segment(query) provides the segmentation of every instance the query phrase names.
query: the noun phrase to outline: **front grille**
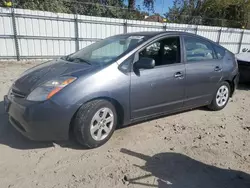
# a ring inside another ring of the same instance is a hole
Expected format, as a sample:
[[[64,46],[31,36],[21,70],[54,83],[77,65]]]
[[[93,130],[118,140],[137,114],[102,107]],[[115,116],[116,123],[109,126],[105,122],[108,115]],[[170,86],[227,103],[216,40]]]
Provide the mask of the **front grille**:
[[[11,91],[11,95],[16,96],[14,97],[24,98],[27,96],[23,93],[19,91],[12,88]]]

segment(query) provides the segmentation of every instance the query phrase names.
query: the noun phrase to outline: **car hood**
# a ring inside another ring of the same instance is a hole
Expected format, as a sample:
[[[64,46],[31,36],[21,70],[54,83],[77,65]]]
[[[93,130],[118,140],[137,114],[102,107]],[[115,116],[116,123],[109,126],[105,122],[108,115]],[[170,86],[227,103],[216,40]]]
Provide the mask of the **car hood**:
[[[16,80],[12,87],[12,89],[24,95],[28,94],[34,89],[38,86],[54,78],[56,78],[62,76],[74,76],[78,77],[86,75],[99,68],[100,68],[100,66],[90,65],[83,63],[76,63],[65,61],[61,59],[57,60],[55,60],[44,63],[27,70],[22,74],[20,78]]]

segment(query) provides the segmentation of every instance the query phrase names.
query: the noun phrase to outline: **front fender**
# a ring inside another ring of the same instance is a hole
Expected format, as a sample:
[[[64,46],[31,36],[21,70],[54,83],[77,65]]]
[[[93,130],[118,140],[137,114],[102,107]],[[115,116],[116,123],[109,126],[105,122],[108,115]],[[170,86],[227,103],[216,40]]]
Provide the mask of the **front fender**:
[[[124,113],[124,121],[126,122],[130,120],[130,115],[129,111],[130,107],[129,105],[130,79],[130,74],[125,74],[118,70],[117,63],[113,65],[109,66],[98,72],[87,77],[78,79],[77,81],[68,87],[59,92],[57,96],[53,98],[54,102],[61,104],[66,108],[72,109],[72,117],[76,111],[84,104],[89,101],[99,98],[108,98],[114,100],[118,102],[120,106],[122,106]]]

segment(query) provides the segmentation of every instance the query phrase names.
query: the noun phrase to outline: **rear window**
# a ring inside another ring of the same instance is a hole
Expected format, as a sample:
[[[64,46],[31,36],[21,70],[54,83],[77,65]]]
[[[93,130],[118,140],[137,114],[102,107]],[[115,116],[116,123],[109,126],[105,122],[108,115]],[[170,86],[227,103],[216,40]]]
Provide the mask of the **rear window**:
[[[185,41],[186,57],[187,62],[201,61],[210,60],[216,59],[213,48],[211,44],[205,40],[199,39],[200,38],[189,37],[185,37]]]

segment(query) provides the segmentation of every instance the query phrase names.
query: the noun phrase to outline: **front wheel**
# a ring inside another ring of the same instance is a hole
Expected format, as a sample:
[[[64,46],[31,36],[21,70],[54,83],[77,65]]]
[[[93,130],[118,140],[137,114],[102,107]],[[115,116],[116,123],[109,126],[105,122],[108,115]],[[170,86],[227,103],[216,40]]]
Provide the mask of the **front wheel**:
[[[216,111],[221,110],[227,105],[231,91],[230,86],[228,82],[222,82],[218,88],[216,93],[211,103],[208,107],[210,109]]]
[[[88,148],[93,148],[98,147],[102,145],[108,141],[112,135],[116,127],[117,121],[117,116],[116,111],[113,105],[109,101],[103,100],[94,100],[83,105],[79,110],[76,115],[76,117],[74,121],[74,133],[78,142]]]

